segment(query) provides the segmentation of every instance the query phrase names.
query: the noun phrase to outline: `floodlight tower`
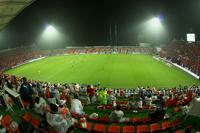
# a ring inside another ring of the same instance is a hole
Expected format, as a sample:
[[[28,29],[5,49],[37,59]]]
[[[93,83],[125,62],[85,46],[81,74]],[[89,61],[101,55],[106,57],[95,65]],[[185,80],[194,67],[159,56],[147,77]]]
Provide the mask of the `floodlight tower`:
[[[58,37],[58,33],[57,29],[53,26],[52,25],[48,25],[45,29],[43,35],[43,36],[46,41],[46,44],[47,42],[49,46],[48,47],[50,48],[51,52],[51,54],[53,54],[53,50],[54,44],[55,43],[57,42],[55,41]]]

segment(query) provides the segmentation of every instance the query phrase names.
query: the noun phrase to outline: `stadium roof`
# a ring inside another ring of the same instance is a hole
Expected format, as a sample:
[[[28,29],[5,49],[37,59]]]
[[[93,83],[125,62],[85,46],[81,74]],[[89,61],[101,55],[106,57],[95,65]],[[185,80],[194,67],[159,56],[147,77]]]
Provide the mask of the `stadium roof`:
[[[0,0],[0,31],[15,17],[25,8],[35,1],[36,0]]]

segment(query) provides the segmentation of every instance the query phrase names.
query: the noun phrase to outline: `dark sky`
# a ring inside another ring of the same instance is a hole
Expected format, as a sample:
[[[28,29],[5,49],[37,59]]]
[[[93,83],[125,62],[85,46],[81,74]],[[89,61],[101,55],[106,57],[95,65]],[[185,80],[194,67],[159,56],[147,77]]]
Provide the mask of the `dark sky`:
[[[63,35],[62,41],[62,45],[86,44],[101,43],[108,45],[110,41],[109,38],[109,25],[112,24],[113,37],[114,39],[114,25],[117,23],[118,43],[138,43],[138,37],[142,30],[141,24],[155,16],[160,16],[162,19],[162,23],[166,31],[166,35],[159,39],[158,43],[169,43],[173,39],[185,39],[185,34],[188,32],[195,32],[198,38],[200,31],[200,0],[37,0],[18,15],[0,34],[0,48],[13,47],[21,45],[27,45],[35,43],[37,44],[38,38],[41,35],[47,24],[51,24],[55,26],[58,31]],[[151,42],[152,40],[147,37],[142,37],[139,42]]]

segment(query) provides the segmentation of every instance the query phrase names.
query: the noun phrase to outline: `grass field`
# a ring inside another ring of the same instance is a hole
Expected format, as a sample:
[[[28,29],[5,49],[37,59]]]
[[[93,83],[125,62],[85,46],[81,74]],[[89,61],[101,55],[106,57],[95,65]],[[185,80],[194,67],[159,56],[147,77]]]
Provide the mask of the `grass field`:
[[[97,55],[88,54],[84,55],[79,55],[57,56],[49,57],[35,62],[24,65],[8,71],[5,73],[21,76],[25,76],[30,79],[55,82],[70,83],[75,82],[87,84],[95,84],[99,81],[102,87],[121,88],[131,88],[139,86],[143,86],[166,87],[172,87],[182,85],[187,85],[200,84],[199,80],[198,80],[179,69],[175,67],[171,66],[171,67],[160,61],[156,60],[150,55],[125,55],[121,54],[117,55]]]

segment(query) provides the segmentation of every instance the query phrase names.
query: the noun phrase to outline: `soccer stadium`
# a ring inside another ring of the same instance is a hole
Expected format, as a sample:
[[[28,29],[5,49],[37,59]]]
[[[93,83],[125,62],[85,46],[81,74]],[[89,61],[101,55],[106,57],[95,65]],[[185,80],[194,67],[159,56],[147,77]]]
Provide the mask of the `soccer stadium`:
[[[80,0],[75,1],[65,0],[0,0],[0,133],[84,133],[88,132],[99,133],[196,133],[200,132],[200,87],[200,44],[199,40],[200,30],[199,22],[200,2],[196,0],[169,1],[157,0],[152,1],[148,0],[133,1],[129,0],[118,1],[112,0],[108,1]]]

